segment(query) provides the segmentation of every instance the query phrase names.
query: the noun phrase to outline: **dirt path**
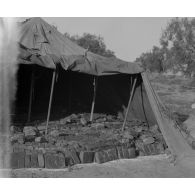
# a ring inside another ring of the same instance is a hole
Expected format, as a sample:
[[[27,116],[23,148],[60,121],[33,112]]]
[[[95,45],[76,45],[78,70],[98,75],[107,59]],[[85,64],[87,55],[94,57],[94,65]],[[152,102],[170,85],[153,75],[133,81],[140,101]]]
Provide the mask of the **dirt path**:
[[[147,156],[141,157],[134,159],[128,159],[118,160],[102,164],[95,164],[97,163],[92,164],[78,165],[74,166],[71,171],[69,168],[57,170],[41,169],[25,169],[11,170],[12,177],[36,177],[69,178],[127,178],[174,178],[189,177],[177,167],[170,163],[167,155],[157,155],[155,156]]]

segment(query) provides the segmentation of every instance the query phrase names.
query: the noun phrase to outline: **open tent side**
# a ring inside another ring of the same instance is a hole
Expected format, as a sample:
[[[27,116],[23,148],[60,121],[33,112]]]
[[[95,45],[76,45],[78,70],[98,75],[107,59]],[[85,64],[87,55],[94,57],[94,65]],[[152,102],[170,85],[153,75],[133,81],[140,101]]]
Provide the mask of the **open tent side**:
[[[134,119],[136,118],[145,121],[150,124],[155,124],[156,122],[154,116],[150,114],[151,111],[145,90],[142,83],[141,74],[119,74],[115,75],[112,75],[96,77],[98,83],[95,104],[95,112],[103,112],[112,113],[116,115],[120,113],[121,117],[125,117],[126,109],[128,103],[132,86],[132,81],[137,77],[137,82],[135,87],[135,91],[133,95],[132,103],[130,107],[130,111],[128,114],[128,119]],[[60,68],[57,75],[57,82],[55,82],[53,107],[59,106],[58,107],[62,104],[62,108],[68,110],[71,105],[75,107],[76,104],[86,106],[86,109],[83,109],[84,112],[90,112],[93,98],[94,88],[93,83],[94,79],[94,75],[84,74],[80,73],[71,71],[64,71]],[[52,75],[52,70],[47,69],[34,65],[34,69],[35,73],[34,78],[33,99],[33,111],[38,112],[41,108],[40,103],[43,107],[42,111],[46,110],[48,104],[49,98],[49,94],[51,89]],[[31,81],[31,77],[33,69],[32,66],[20,65],[18,79],[18,104],[22,109],[22,103],[26,108],[26,113],[28,107],[30,92]],[[72,111],[74,112],[77,110],[73,107]],[[69,101],[72,99],[72,102]],[[26,94],[24,97],[24,93]]]

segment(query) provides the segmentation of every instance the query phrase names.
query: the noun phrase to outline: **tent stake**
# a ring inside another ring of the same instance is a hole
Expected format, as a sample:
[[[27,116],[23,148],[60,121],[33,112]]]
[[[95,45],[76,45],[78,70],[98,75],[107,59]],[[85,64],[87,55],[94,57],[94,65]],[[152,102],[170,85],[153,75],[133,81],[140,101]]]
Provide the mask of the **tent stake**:
[[[29,123],[31,119],[32,104],[32,101],[33,97],[32,99],[33,94],[34,82],[34,68],[33,68],[31,76],[31,81],[30,92],[29,96],[30,96],[29,100],[28,115],[27,122]]]
[[[47,118],[46,129],[45,134],[49,133],[48,132],[48,124],[49,122],[51,109],[51,105],[53,97],[54,84],[55,82],[56,70],[53,71],[52,81],[50,95],[49,104]]]
[[[124,131],[125,126],[127,118],[127,117],[130,107],[131,104],[134,91],[136,82],[137,80],[137,76],[134,81],[133,86],[131,90],[129,102],[128,101],[128,106],[126,112],[125,117],[122,128],[122,131]]]
[[[94,84],[93,82],[94,88],[94,92],[92,104],[91,110],[90,121],[91,123],[93,119],[93,117],[94,110],[96,95],[97,83],[97,79],[98,78],[94,77]]]

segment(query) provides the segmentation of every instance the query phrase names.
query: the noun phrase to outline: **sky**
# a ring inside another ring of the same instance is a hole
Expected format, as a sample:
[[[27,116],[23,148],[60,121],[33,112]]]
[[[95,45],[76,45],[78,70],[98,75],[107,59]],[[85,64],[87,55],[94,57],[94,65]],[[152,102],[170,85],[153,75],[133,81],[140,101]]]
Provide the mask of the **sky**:
[[[128,18],[103,18],[99,17],[95,18],[90,17],[86,18],[78,17],[65,17],[61,18],[55,17],[42,18],[49,23],[53,25],[57,26],[58,30],[62,33],[68,32],[71,36],[76,34],[81,35],[85,32],[103,36],[107,49],[113,50],[115,52],[116,56],[124,60],[133,61],[143,53],[143,52],[150,51],[154,45],[159,46],[159,40],[162,33],[162,29],[166,29],[167,22],[172,18],[165,17],[161,17],[145,18],[147,17],[137,18],[130,17]]]

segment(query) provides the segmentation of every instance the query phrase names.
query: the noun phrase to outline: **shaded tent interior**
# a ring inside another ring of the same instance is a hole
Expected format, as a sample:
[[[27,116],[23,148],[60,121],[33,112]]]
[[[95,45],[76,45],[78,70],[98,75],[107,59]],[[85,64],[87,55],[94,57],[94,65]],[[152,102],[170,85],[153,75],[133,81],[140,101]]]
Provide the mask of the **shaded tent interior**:
[[[97,90],[94,113],[101,113],[117,115],[120,113],[120,116],[124,117],[128,103],[132,86],[132,82],[136,76],[137,78],[136,85],[128,115],[128,120],[137,119],[147,122],[150,125],[157,123],[146,94],[142,79],[141,74],[115,74],[111,75],[101,76],[96,77],[97,81]],[[56,120],[62,118],[72,113],[90,113],[94,90],[94,76],[77,72],[63,70],[60,66],[57,69],[57,73],[53,96],[50,120]],[[13,121],[25,123],[27,120],[27,116],[29,104],[31,83],[32,79],[32,72],[34,72],[34,80],[32,108],[31,117],[31,121],[39,121],[46,120],[48,109],[53,70],[35,65],[20,64],[17,77],[18,86],[15,103],[14,116]]]

